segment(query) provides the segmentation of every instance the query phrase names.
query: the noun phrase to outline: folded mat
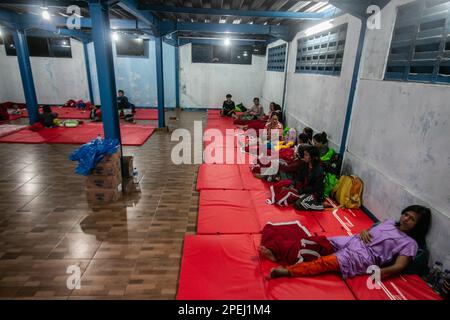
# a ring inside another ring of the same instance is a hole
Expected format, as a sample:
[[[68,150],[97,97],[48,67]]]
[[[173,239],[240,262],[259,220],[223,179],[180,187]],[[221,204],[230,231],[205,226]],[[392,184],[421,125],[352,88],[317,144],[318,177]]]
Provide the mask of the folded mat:
[[[260,233],[268,221],[274,223],[297,221],[306,228],[311,235],[322,234],[323,230],[311,214],[302,215],[298,214],[292,207],[281,208],[276,206],[266,204],[268,193],[264,191],[226,190],[202,190],[200,193],[197,229],[197,234],[225,234]]]
[[[0,137],[6,136],[13,133],[17,132],[27,127],[27,125],[18,125],[2,124],[4,125],[0,125]]]
[[[177,299],[182,300],[245,300],[292,299],[296,300],[325,299],[352,300],[353,296],[344,282],[334,275],[326,275],[300,279],[287,278],[271,280],[264,279],[273,264],[261,259],[258,250],[261,236],[244,234],[240,235],[202,235],[186,236],[184,242],[183,256],[181,266]]]
[[[442,300],[442,298],[438,295],[417,275],[402,275],[386,279],[381,282],[379,289],[375,288],[371,289],[368,288],[368,276],[364,275],[345,280],[348,286],[358,300]],[[373,285],[373,281],[369,280],[369,284]]]
[[[0,138],[0,142],[7,143],[26,143],[37,144],[41,143],[58,144],[83,144],[95,138],[99,135],[103,137],[103,125],[100,123],[84,123],[74,128],[59,127],[43,129],[36,132],[26,129],[16,132]],[[120,125],[123,145],[132,146],[138,146],[144,144],[154,131],[153,127],[146,125],[125,125]]]

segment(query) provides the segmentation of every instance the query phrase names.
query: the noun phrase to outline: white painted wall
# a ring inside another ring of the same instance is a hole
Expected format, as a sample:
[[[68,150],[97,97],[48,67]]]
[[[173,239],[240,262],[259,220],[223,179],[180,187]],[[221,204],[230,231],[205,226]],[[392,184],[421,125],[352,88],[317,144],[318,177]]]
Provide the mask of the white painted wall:
[[[261,103],[263,104],[265,112],[268,113],[270,103],[273,102],[277,103],[281,105],[283,100],[283,96],[285,76],[285,72],[267,71],[267,66],[268,54],[266,54],[265,64],[264,68],[265,72],[262,94]],[[286,43],[286,42],[282,40],[278,40],[268,46],[268,49]]]
[[[37,95],[38,103],[43,104],[60,104],[65,102],[70,99],[78,99],[89,100],[88,86],[84,61],[83,44],[77,40],[71,39],[72,53],[72,58],[54,58],[32,57],[30,58],[33,76]],[[0,65],[1,75],[0,75],[2,87],[1,92],[2,101],[25,102],[18,62],[16,56],[7,56],[3,44],[0,48]]]
[[[117,57],[115,46],[113,44],[113,53],[115,72],[117,90],[123,89],[130,102],[134,104],[138,107],[157,107],[157,87],[155,41],[147,41],[148,57],[143,58],[135,57]],[[165,101],[165,108],[174,108],[176,103],[175,88],[175,47],[167,44],[163,42],[163,64]],[[89,61],[90,65],[94,99],[96,104],[100,104],[100,100],[97,76],[97,73],[93,43],[89,43],[88,47]]]
[[[432,254],[432,261],[440,260],[450,267],[450,243],[449,239],[450,221],[450,87],[446,85],[438,85],[400,82],[383,80],[396,14],[396,6],[412,1],[408,0],[393,0],[382,11],[382,30],[367,30],[363,55],[363,63],[351,123],[348,147],[344,164],[344,171],[360,175],[365,182],[364,205],[379,218],[393,217],[397,218],[404,207],[413,204],[422,204],[431,208],[433,215],[432,229],[429,234],[427,242]]]
[[[251,106],[254,97],[261,97],[266,67],[266,57],[253,55],[252,60],[252,65],[213,64],[197,63],[191,63],[191,44],[187,44],[179,48],[180,56],[180,103],[183,108],[221,108],[226,94],[231,93],[236,104],[242,103],[246,106]]]
[[[348,23],[348,28],[341,74],[340,76],[333,76],[299,73],[295,73],[295,68],[297,52],[297,40],[305,35],[305,31],[299,32],[291,43],[290,47],[287,82],[286,106],[286,117],[288,126],[296,128],[299,132],[306,126],[310,127],[316,132],[326,132],[333,147],[338,148],[340,144],[347,105],[349,91],[351,83],[361,24],[359,20],[350,15],[344,15],[330,21],[330,28],[347,23]]]

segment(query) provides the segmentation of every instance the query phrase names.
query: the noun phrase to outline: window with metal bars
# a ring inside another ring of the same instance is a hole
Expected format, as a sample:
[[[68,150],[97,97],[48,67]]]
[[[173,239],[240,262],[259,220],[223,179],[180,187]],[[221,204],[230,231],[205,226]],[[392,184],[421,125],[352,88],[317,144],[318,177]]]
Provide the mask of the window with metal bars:
[[[285,68],[286,54],[286,49],[287,45],[285,44],[281,44],[283,45],[276,46],[268,49],[267,71],[269,71],[284,72]]]
[[[390,51],[385,73],[385,80],[410,81],[443,84],[450,84],[450,0],[419,0],[412,3],[401,6],[398,9],[396,21],[392,37]]]
[[[345,46],[348,24],[344,24],[334,28],[312,35],[298,39],[297,44],[297,59],[295,73],[311,73],[328,75],[339,76],[341,72]]]

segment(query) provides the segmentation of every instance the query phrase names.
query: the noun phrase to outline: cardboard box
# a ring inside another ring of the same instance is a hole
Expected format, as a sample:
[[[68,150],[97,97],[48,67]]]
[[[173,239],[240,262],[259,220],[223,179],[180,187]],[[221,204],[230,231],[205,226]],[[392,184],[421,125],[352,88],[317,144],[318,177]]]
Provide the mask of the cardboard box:
[[[117,188],[113,189],[103,189],[99,188],[91,189],[90,188],[86,189],[86,197],[88,202],[103,203],[109,203],[114,202],[120,199],[122,193],[121,186],[120,184]]]
[[[91,175],[104,175],[106,176],[117,175],[120,170],[121,166],[120,165],[120,150],[115,153],[116,154],[110,155],[106,155],[96,166],[93,170],[92,169]]]
[[[123,177],[126,178],[133,178],[133,173],[134,169],[133,164],[133,156],[124,156],[122,157],[123,161]]]
[[[113,189],[117,188],[119,184],[121,184],[122,181],[121,172],[119,169],[114,175],[91,175],[87,177],[86,184],[87,188],[93,189],[97,188],[106,189]]]

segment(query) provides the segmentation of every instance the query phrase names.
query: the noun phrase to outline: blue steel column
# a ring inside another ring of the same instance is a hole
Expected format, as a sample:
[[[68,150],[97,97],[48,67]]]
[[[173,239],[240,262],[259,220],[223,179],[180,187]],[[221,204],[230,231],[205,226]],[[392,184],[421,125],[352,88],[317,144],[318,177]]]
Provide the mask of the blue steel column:
[[[346,114],[341,142],[339,154],[343,157],[346,150],[347,142],[348,135],[352,112],[354,102],[361,63],[362,54],[364,43],[367,26],[367,19],[361,19],[361,28],[355,62],[352,79],[349,95],[347,106]]]
[[[179,74],[180,70],[179,55],[179,46],[178,35],[175,35],[175,85],[176,103],[176,107],[180,107],[180,91]]]
[[[157,89],[158,111],[158,127],[161,128],[165,127],[165,121],[164,88],[163,65],[162,45],[163,45],[162,37],[155,37],[156,61],[157,85]]]
[[[94,45],[96,63],[102,114],[103,125],[104,133],[106,138],[115,138],[121,141],[119,120],[117,104],[115,77],[110,28],[108,6],[102,3],[90,3],[89,8],[92,24],[92,37]]]
[[[33,80],[32,72],[28,49],[26,38],[26,36],[23,30],[17,30],[17,29],[12,32],[17,55],[20,71],[24,93],[26,101],[27,108],[29,115],[30,125],[38,121],[38,105],[35,88]]]
[[[85,64],[87,77],[89,93],[89,98],[91,103],[94,104],[95,104],[94,99],[92,86],[92,82],[91,75],[89,59],[88,48],[88,43],[84,42],[83,41],[84,54],[85,60]]]

